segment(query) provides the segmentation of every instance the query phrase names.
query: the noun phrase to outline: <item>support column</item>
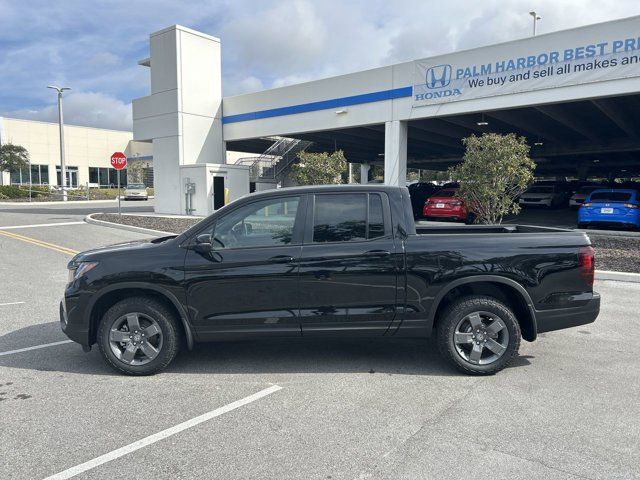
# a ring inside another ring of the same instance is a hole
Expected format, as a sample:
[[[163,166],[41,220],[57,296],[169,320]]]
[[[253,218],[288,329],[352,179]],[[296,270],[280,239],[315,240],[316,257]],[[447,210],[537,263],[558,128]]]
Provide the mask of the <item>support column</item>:
[[[385,146],[384,169],[384,183],[388,185],[401,186],[406,186],[407,152],[408,125],[406,121],[393,120],[385,123]]]
[[[360,183],[363,184],[367,184],[368,182],[368,178],[369,174],[370,166],[369,164],[364,163],[360,165]]]
[[[220,39],[177,25],[153,33],[150,37],[150,58],[139,61],[140,65],[150,67],[151,95],[133,100],[133,134],[135,140],[152,141],[153,149],[156,200],[155,211],[159,213],[182,214],[184,210],[184,183],[180,181],[182,167],[194,164],[221,164],[225,163],[222,129],[221,58]],[[206,201],[206,189],[197,187],[194,202]]]

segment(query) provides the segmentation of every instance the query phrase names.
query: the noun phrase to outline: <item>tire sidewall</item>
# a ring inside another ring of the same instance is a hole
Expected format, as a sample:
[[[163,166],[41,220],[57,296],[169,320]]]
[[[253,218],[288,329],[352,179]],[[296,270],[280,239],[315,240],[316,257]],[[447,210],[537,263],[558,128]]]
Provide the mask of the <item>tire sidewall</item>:
[[[465,297],[458,301],[448,309],[438,325],[438,343],[443,354],[459,369],[466,373],[479,374],[493,374],[505,368],[515,355],[519,349],[521,334],[519,325],[513,312],[505,305],[494,298],[481,296]],[[498,316],[504,322],[509,334],[509,341],[506,352],[497,360],[490,364],[484,365],[472,364],[460,356],[456,349],[454,340],[455,328],[460,320],[471,313],[481,311],[488,312]]]
[[[179,339],[177,329],[171,312],[161,304],[151,299],[141,298],[132,298],[118,302],[107,311],[100,322],[97,334],[97,342],[102,355],[110,366],[120,372],[132,375],[150,375],[156,373],[165,368],[173,359],[177,352]],[[142,365],[128,365],[117,358],[111,350],[109,339],[109,333],[115,321],[128,313],[141,313],[155,320],[163,335],[162,347],[158,355],[149,363]]]

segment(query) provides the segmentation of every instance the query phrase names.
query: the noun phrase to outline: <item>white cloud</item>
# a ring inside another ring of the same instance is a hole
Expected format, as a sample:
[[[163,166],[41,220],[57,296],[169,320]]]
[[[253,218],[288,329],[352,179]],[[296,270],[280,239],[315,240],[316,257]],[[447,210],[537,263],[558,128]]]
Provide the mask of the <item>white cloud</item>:
[[[230,95],[255,92],[260,91],[264,89],[264,85],[262,80],[254,76],[250,76],[239,79],[236,79],[231,77],[227,77],[228,84],[226,85],[225,94]]]
[[[176,23],[220,37],[222,41],[223,65],[223,94],[228,95],[256,91],[390,64],[524,37],[531,35],[531,17],[527,14],[532,8],[540,12],[539,32],[543,33],[640,14],[640,3],[636,0],[536,0],[532,2],[517,0],[463,0],[444,2],[401,0],[190,0],[188,7],[174,0],[113,0],[93,3],[89,9],[85,0],[15,2],[11,0],[0,0],[0,112],[51,118],[53,94],[44,87],[52,82],[67,85],[75,89],[68,97],[70,121],[119,128],[130,126],[130,99],[149,94],[149,70],[137,65],[137,60],[148,56],[148,34]],[[78,102],[78,110],[72,113],[72,102]]]
[[[110,96],[100,93],[91,93],[71,93],[64,97],[63,101],[64,115],[64,120],[66,124],[90,126],[120,130],[132,130],[132,115],[131,104],[127,104]],[[38,109],[25,109],[6,112],[4,116],[53,122],[58,122],[57,104]]]

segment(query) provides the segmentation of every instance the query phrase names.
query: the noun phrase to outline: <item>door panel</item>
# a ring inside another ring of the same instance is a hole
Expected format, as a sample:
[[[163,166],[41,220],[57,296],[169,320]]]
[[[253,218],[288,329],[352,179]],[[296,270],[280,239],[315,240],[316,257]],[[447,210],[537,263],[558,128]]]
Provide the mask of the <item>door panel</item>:
[[[394,242],[390,229],[390,217],[388,200],[376,194],[373,203],[367,194],[334,194],[331,199],[327,193],[310,198],[307,213],[307,232],[300,262],[300,313],[303,335],[312,335],[338,333],[342,335],[350,333],[361,335],[383,335],[395,317],[397,299],[397,263],[401,258],[397,258]],[[364,202],[358,196],[364,196]]]
[[[396,307],[396,262],[393,243],[391,239],[386,238],[370,242],[347,244],[315,245],[304,246],[300,264],[301,316],[303,335],[307,335],[352,330],[352,333],[382,335],[394,319]],[[390,252],[388,256],[365,256],[372,248]]]
[[[199,336],[209,334],[259,334],[300,335],[300,324],[298,316],[298,262],[301,251],[301,246],[284,246],[282,247],[254,248],[233,250],[219,250],[214,253],[215,258],[208,259],[192,250],[187,253],[185,267],[187,294],[191,318]]]
[[[187,251],[185,262],[186,291],[191,319],[199,339],[255,335],[300,335],[299,308],[299,282],[298,273],[305,208],[305,196],[284,196],[280,198],[252,202],[234,209],[194,236],[196,238],[203,233],[211,234],[213,249],[204,253],[199,253],[192,248]]]

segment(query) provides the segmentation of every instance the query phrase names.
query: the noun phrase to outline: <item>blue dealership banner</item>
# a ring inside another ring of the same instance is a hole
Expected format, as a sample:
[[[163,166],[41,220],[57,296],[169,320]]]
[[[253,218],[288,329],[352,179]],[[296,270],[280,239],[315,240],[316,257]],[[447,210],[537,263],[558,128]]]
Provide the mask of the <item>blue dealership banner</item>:
[[[628,36],[620,36],[621,32],[609,32],[610,38],[580,43],[568,36],[566,43],[571,46],[558,47],[549,44],[552,38],[538,37],[482,49],[471,50],[414,62],[413,101],[414,106],[427,105],[501,95],[511,94],[640,76],[640,23],[637,19]]]

